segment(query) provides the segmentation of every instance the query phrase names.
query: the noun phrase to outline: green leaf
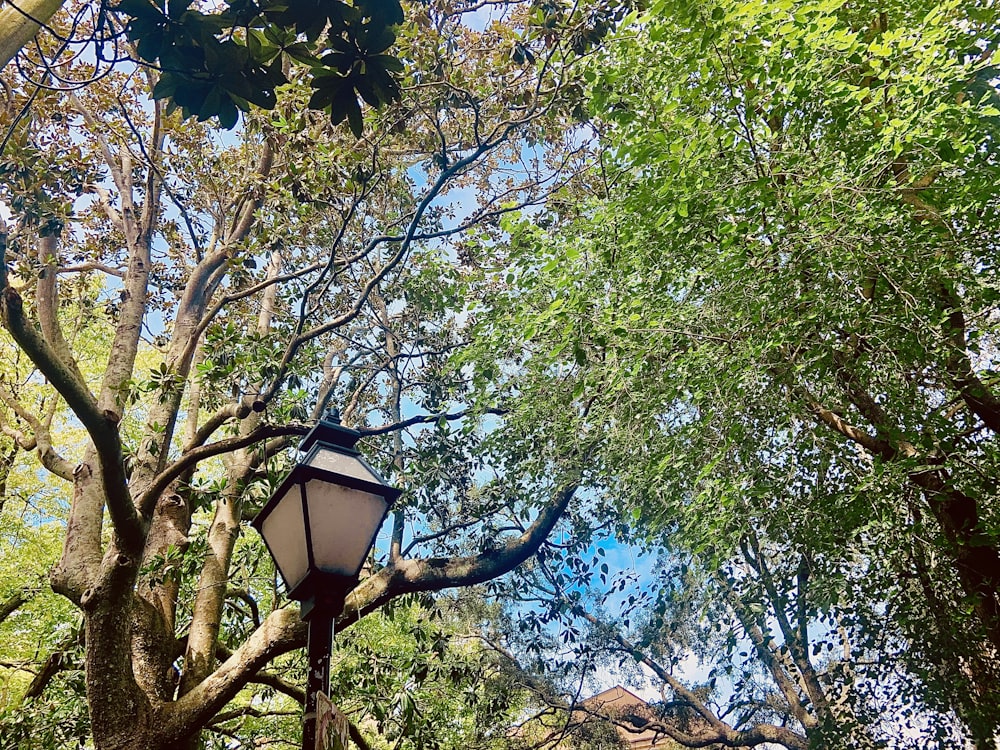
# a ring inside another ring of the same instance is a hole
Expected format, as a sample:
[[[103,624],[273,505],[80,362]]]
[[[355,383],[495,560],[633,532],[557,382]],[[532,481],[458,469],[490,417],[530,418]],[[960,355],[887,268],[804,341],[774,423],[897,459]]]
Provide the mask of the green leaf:
[[[347,106],[346,113],[350,129],[356,138],[361,138],[363,131],[363,118],[361,109],[356,100],[352,96],[350,102]]]
[[[135,18],[151,21],[159,21],[165,17],[161,10],[156,6],[147,0],[121,0],[114,6],[114,10],[124,13]]]
[[[167,5],[169,18],[176,21],[180,19],[190,6],[193,0],[168,0]]]
[[[151,92],[151,96],[154,100],[172,97],[176,90],[179,82],[177,78],[168,72],[164,72]]]

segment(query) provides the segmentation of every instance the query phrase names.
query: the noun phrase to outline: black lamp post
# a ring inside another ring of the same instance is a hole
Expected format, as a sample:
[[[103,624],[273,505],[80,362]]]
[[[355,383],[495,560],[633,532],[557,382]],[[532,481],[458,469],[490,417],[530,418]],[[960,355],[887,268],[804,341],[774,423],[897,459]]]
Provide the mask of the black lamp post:
[[[303,750],[315,750],[317,693],[328,692],[330,658],[335,618],[342,612],[346,596],[357,583],[359,574],[385,516],[401,491],[391,486],[367,463],[354,446],[361,433],[341,426],[338,414],[334,411],[308,433],[299,448],[303,456],[260,511],[252,524],[262,536],[284,581],[290,598],[301,602],[301,618],[308,623],[308,652],[309,664],[303,732]]]

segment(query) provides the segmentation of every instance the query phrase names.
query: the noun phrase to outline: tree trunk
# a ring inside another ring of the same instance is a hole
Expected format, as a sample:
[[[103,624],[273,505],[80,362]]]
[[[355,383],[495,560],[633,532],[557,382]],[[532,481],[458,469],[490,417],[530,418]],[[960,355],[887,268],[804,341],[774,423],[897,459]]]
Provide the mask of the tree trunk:
[[[25,45],[33,39],[43,24],[47,23],[55,13],[63,4],[64,0],[13,0],[0,11],[0,69],[4,68]]]
[[[101,750],[125,750],[140,747],[135,743],[146,738],[152,725],[152,707],[149,700],[137,684],[133,669],[132,634],[132,607],[131,584],[135,577],[136,563],[111,549],[104,567],[113,569],[104,574],[100,583],[85,593],[83,602],[87,648],[85,657],[87,696],[95,746]]]

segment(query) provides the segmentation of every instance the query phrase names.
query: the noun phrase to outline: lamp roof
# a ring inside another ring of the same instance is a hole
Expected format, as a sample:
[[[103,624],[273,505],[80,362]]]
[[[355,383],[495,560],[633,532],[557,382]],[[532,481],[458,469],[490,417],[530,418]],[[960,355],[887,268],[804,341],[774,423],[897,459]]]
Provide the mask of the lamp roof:
[[[334,445],[349,451],[356,452],[355,445],[362,435],[359,431],[345,427],[341,423],[338,409],[331,409],[306,435],[299,447],[300,452],[307,452],[312,445],[318,442]]]

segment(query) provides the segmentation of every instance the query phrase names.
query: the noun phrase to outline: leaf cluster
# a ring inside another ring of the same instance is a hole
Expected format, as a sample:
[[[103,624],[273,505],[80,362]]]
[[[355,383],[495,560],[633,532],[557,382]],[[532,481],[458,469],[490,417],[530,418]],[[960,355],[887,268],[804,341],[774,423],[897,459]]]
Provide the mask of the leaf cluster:
[[[170,100],[170,107],[201,121],[216,117],[223,128],[232,128],[250,105],[272,110],[276,102],[276,88],[288,82],[285,65],[288,58],[306,66],[315,92],[309,106],[327,111],[335,125],[347,118],[353,132],[360,138],[362,124],[359,97],[376,108],[400,98],[397,76],[404,70],[399,60],[387,52],[395,40],[393,28],[404,20],[399,0],[362,0],[354,4],[308,0],[277,1],[236,0],[220,10],[205,13],[188,0],[170,0],[163,5],[144,0],[121,0],[113,9],[127,20],[127,33],[142,60],[158,67],[160,74],[152,98]]]

